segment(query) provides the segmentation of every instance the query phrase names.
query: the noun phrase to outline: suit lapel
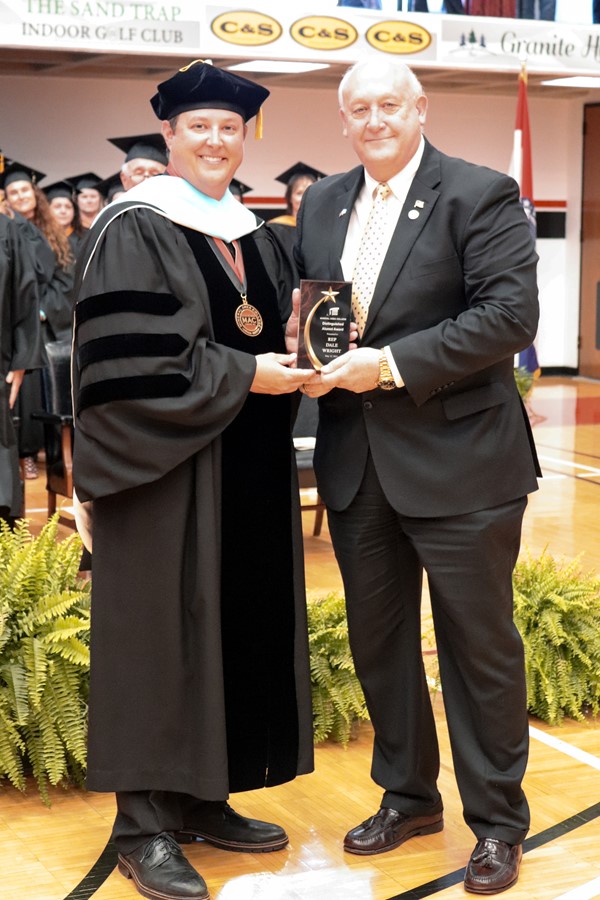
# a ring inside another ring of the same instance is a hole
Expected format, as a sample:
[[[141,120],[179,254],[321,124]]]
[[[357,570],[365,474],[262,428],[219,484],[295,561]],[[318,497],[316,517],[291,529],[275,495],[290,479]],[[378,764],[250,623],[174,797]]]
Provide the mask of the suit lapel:
[[[333,222],[329,242],[329,267],[333,274],[333,280],[343,280],[343,274],[341,266],[341,258],[353,207],[356,199],[364,180],[363,168],[360,166],[349,172],[342,185],[340,192],[332,204]]]
[[[369,312],[363,336],[363,343],[368,337],[368,333],[376,316],[386,300],[405,263],[410,252],[427,222],[439,197],[439,191],[435,190],[440,181],[440,164],[438,152],[427,142],[424,155],[410,188],[401,212],[378,278],[369,308]]]

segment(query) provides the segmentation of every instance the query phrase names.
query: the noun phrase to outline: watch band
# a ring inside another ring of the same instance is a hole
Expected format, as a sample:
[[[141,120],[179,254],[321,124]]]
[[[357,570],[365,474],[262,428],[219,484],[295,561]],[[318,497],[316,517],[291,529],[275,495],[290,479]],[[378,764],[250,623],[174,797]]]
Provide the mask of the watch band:
[[[379,360],[379,378],[377,382],[377,387],[383,390],[391,390],[396,388],[397,386],[386,355],[385,351],[381,349]]]

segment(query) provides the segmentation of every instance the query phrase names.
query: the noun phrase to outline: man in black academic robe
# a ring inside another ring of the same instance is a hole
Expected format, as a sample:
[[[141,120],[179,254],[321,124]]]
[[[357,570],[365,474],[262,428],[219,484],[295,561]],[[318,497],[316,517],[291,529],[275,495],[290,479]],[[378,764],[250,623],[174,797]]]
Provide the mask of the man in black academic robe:
[[[284,331],[292,285],[290,268],[267,229],[226,190],[242,156],[246,120],[256,114],[268,91],[199,61],[161,85],[153,103],[171,152],[168,173],[146,181],[102,213],[91,231],[79,261],[73,372],[76,422],[74,473],[78,499],[93,502],[93,608],[88,787],[117,793],[118,812],[114,832],[120,870],[146,897],[205,898],[208,889],[173,840],[200,837],[226,850],[277,850],[289,840],[282,827],[241,817],[225,803],[230,792],[280,784],[312,769],[312,723],[299,507],[291,440],[291,393],[310,376],[292,368]]]

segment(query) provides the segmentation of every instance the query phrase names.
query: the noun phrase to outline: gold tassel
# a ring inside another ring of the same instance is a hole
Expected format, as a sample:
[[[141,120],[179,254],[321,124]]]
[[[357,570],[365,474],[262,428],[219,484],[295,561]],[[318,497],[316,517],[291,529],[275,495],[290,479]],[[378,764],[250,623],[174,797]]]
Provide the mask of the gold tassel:
[[[208,65],[212,65],[212,61],[203,59],[196,59],[191,62],[179,70],[180,72],[184,72],[190,69],[194,64],[200,63]]]
[[[0,174],[4,173],[5,166],[5,162],[3,154],[0,151]]]
[[[263,119],[262,108],[259,108],[258,112],[256,116],[255,127],[255,139],[260,141],[263,137]]]

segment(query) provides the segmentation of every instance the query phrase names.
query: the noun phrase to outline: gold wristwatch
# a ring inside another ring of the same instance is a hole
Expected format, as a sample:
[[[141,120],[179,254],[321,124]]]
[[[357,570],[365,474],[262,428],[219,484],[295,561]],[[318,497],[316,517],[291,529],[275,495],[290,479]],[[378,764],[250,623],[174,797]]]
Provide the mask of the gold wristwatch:
[[[391,390],[397,387],[393,374],[389,365],[385,351],[381,349],[379,360],[379,378],[376,386],[381,389],[386,390]]]

